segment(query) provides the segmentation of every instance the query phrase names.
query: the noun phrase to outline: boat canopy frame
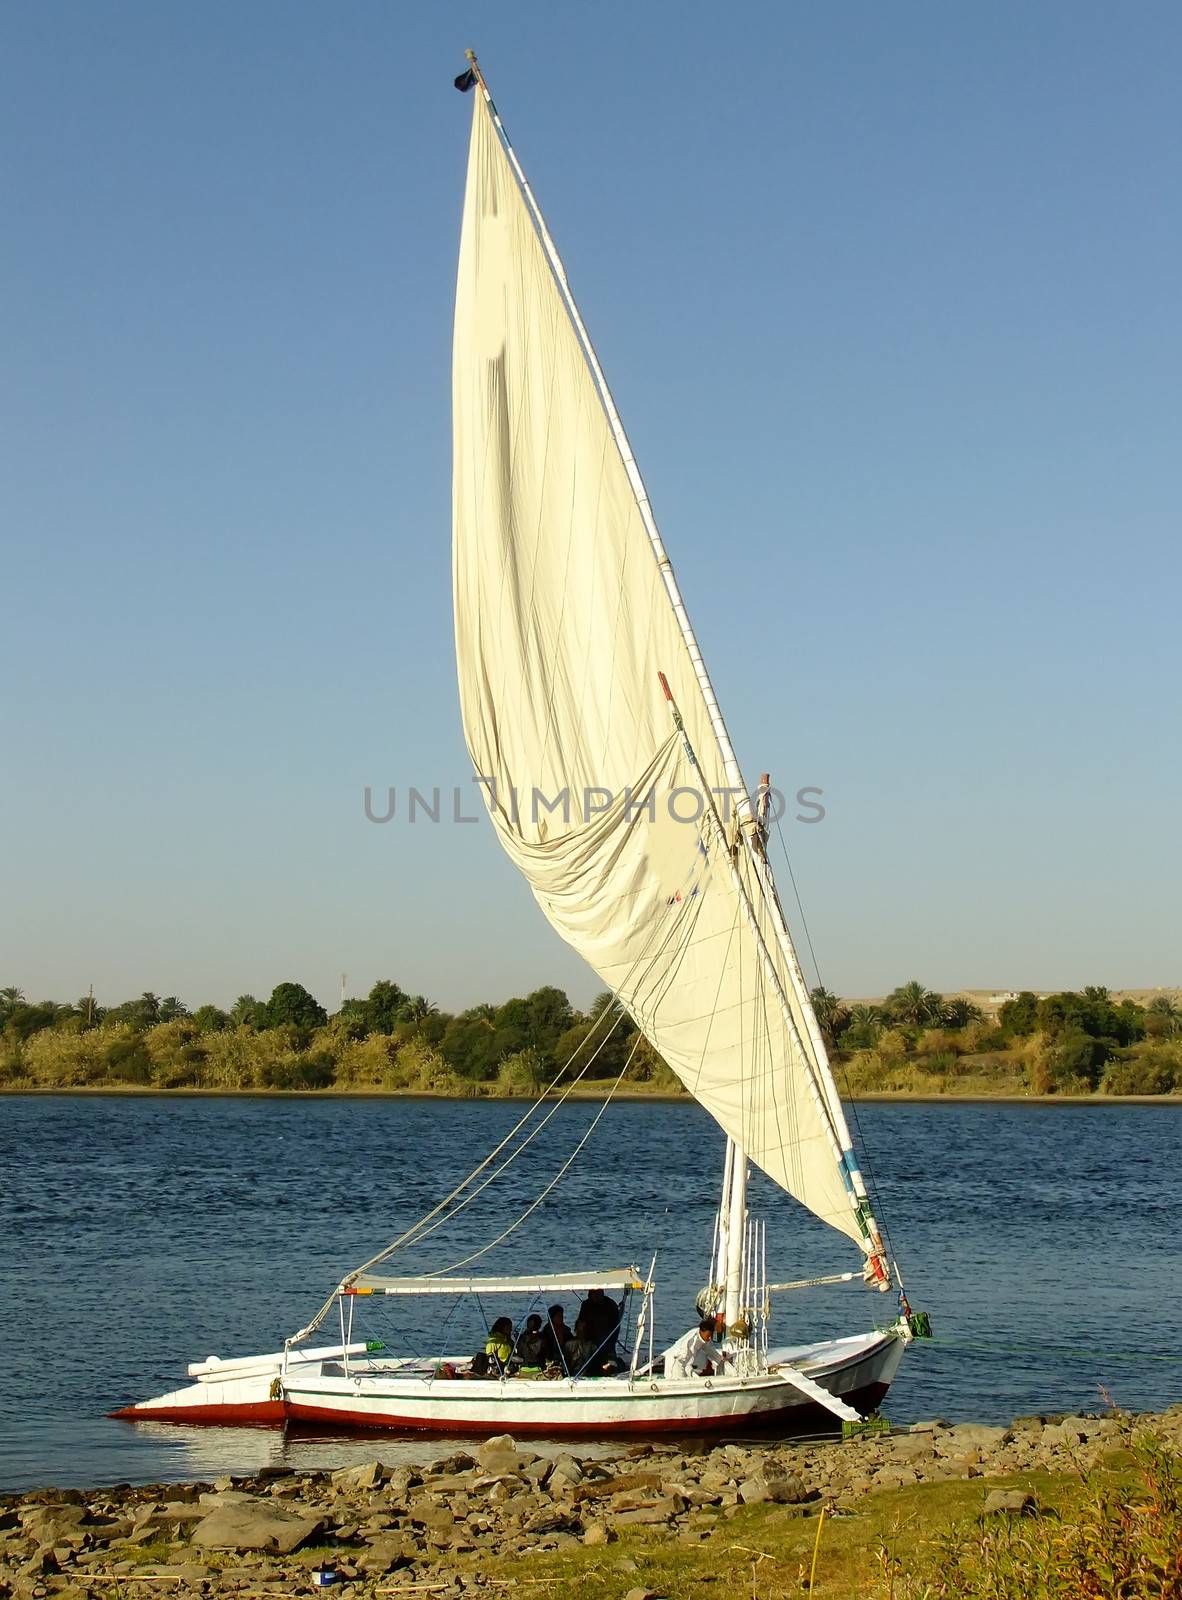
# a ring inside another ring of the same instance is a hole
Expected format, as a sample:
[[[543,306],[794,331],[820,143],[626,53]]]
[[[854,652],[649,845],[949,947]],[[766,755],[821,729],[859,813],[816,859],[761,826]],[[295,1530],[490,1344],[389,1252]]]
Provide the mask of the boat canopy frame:
[[[343,1296],[385,1295],[390,1296],[517,1294],[533,1296],[550,1293],[585,1293],[593,1289],[633,1291],[649,1288],[652,1284],[634,1267],[587,1272],[517,1276],[451,1277],[444,1275],[427,1275],[416,1277],[387,1277],[363,1273],[338,1291]]]

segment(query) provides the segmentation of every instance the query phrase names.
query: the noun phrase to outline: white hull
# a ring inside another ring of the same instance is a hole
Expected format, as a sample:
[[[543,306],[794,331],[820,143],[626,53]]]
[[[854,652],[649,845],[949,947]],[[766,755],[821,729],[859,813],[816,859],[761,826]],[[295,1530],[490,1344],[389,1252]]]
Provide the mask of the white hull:
[[[864,1413],[877,1407],[896,1373],[907,1338],[900,1330],[894,1329],[773,1353],[771,1369],[755,1376],[675,1380],[652,1374],[616,1378],[467,1380],[435,1378],[433,1366],[362,1355],[345,1366],[341,1347],[308,1352],[284,1371],[281,1354],[190,1368],[198,1382],[115,1413],[123,1417],[214,1424],[312,1422],[339,1427],[478,1436],[501,1431],[536,1437],[748,1431],[803,1432],[836,1424],[835,1418],[791,1380],[793,1370]]]

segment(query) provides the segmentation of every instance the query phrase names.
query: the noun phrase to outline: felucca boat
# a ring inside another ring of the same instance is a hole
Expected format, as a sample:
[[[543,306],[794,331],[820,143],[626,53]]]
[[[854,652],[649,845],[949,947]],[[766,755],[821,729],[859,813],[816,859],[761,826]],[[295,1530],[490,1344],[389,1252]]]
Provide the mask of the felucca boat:
[[[722,1189],[701,1312],[715,1320],[725,1357],[712,1371],[668,1376],[654,1337],[655,1268],[597,1266],[531,1277],[480,1275],[471,1266],[528,1219],[539,1200],[492,1242],[449,1267],[419,1275],[391,1276],[386,1263],[445,1224],[518,1159],[555,1109],[543,1096],[484,1162],[430,1213],[339,1284],[309,1323],[268,1355],[191,1364],[189,1385],[114,1413],[122,1417],[223,1424],[299,1421],[471,1435],[503,1430],[530,1436],[791,1431],[857,1420],[883,1400],[909,1340],[927,1324],[911,1314],[874,1213],[768,861],[768,780],[752,802],[623,427],[555,247],[474,57],[456,87],[475,91],[454,324],[454,612],[461,706],[468,747],[497,835],[554,928],[597,972],[617,1002],[598,1016],[583,1051],[582,1077],[625,1012],[726,1135]],[[629,1302],[619,1371],[594,1376],[557,1367],[457,1379],[467,1353],[400,1354],[354,1332],[357,1306],[427,1295],[529,1307],[596,1288]],[[766,1223],[750,1216],[746,1194],[751,1163],[858,1251],[854,1264],[809,1280],[769,1282]],[[773,1295],[852,1280],[899,1294],[899,1313],[887,1326],[789,1350],[770,1345]],[[331,1316],[337,1342],[311,1343]]]

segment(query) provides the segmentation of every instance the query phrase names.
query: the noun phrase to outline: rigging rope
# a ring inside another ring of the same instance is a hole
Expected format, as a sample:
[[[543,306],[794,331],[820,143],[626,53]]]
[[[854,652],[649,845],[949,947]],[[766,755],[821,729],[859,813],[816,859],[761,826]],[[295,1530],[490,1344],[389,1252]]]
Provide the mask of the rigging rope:
[[[610,1105],[611,1099],[623,1078],[634,1056],[643,1035],[638,1032],[629,1054],[599,1110],[575,1148],[551,1180],[536,1198],[516,1220],[494,1240],[472,1253],[431,1276],[441,1275],[458,1270],[483,1256],[507,1239],[542,1203],[569,1169],[592,1135]]]
[[[546,1088],[492,1151],[440,1202],[383,1249],[344,1277],[305,1326],[284,1341],[287,1350],[317,1330],[342,1289],[405,1246],[422,1238],[456,1215],[464,1206],[510,1166],[569,1097],[620,1022],[629,1014],[617,997],[613,996],[617,1014],[610,1028],[590,1058],[540,1122],[493,1174],[459,1205],[447,1210],[476,1179],[486,1171],[535,1115],[612,1008],[605,1005],[582,1040]],[[655,925],[624,978],[626,984],[645,963],[650,973],[665,947],[680,930],[683,919],[675,916],[669,923]],[[638,1048],[643,1032],[638,1032],[628,1056],[597,1116],[561,1172],[567,1170],[603,1115]],[[699,869],[696,857],[683,878],[683,887]],[[673,973],[667,974],[667,987],[685,954],[684,947],[677,955]],[[531,1209],[544,1198],[548,1188]],[[658,947],[648,954],[655,941]]]

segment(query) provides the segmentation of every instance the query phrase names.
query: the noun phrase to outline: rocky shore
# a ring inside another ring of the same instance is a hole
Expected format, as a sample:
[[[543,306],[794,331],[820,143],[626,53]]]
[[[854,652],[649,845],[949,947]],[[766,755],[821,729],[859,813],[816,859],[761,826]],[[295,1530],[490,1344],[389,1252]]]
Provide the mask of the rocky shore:
[[[1182,1447],[1182,1405],[1162,1414],[1017,1418],[1009,1428],[932,1420],[901,1430],[864,1432],[849,1440],[701,1446],[640,1444],[591,1461],[575,1452],[543,1455],[502,1435],[421,1468],[384,1466],[379,1460],[337,1471],[297,1473],[282,1467],[208,1483],[81,1490],[43,1489],[0,1498],[0,1594],[31,1600],[167,1594],[171,1597],[299,1595],[327,1585],[344,1600],[365,1595],[451,1596],[504,1594],[530,1580],[495,1576],[504,1559],[616,1544],[610,1554],[616,1574],[640,1571],[628,1555],[629,1540],[641,1531],[650,1539],[707,1547],[715,1540],[724,1563],[728,1521],[748,1506],[765,1506],[780,1520],[856,1509],[865,1496],[924,1483],[1086,1471],[1120,1455],[1143,1432]],[[990,1489],[981,1484],[984,1513],[1021,1514],[1035,1499],[1022,1488]],[[634,1600],[657,1593],[639,1584],[627,1593]]]

